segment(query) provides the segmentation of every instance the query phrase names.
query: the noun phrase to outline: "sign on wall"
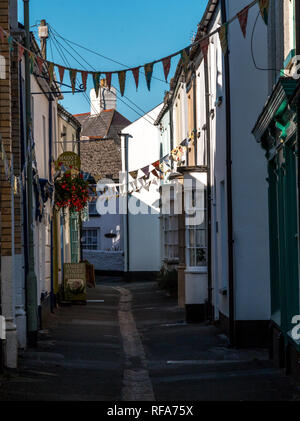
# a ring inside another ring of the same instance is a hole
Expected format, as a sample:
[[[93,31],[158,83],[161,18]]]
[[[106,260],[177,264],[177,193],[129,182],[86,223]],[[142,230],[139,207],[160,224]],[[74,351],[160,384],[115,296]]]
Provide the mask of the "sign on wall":
[[[80,158],[76,153],[72,152],[64,152],[64,153],[60,155],[56,162],[56,164],[57,170],[59,166],[63,165],[69,168],[70,167],[75,169],[80,170],[81,163]]]
[[[86,301],[86,267],[85,263],[64,263],[64,288],[65,300],[70,301]]]

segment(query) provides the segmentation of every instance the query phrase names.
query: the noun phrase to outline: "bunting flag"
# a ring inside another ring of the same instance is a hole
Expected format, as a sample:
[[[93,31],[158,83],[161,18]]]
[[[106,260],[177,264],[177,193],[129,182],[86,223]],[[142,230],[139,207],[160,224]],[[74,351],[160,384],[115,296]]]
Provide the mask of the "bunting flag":
[[[144,67],[146,79],[148,90],[150,91],[151,86],[151,82],[153,71],[154,63],[149,63],[144,66]]]
[[[96,94],[97,99],[99,95],[100,83],[100,79],[101,73],[99,72],[95,73],[93,73],[93,79],[94,87]]]
[[[121,95],[123,98],[125,90],[126,75],[126,71],[120,71],[119,73],[118,71],[118,76],[120,89]]]
[[[168,80],[168,76],[170,71],[171,65],[171,58],[170,56],[165,58],[164,58],[162,62],[163,63],[163,67],[166,83]]]
[[[21,61],[24,53],[24,48],[20,43],[18,46],[18,61]]]
[[[40,74],[42,74],[43,69],[44,59],[38,56],[37,57],[37,63],[39,70]]]
[[[158,160],[152,164],[156,169],[158,169],[160,164],[160,161]]]
[[[65,68],[62,66],[58,66],[58,70],[60,79],[60,83],[62,84],[64,79]]]
[[[4,42],[4,33],[2,27],[0,27],[0,39],[3,44]]]
[[[49,84],[51,87],[54,77],[54,63],[50,62],[48,62],[49,79]]]
[[[149,169],[149,165],[147,166],[142,168],[141,171],[147,176],[148,176],[150,172]]]
[[[132,69],[133,76],[135,81],[136,86],[136,90],[138,90],[139,80],[140,67],[135,67],[137,68]]]
[[[183,65],[184,70],[186,73],[188,66],[189,62],[190,48],[191,47],[188,47],[183,50],[182,50],[181,54],[181,58]]]
[[[209,38],[206,38],[200,42],[200,47],[203,55],[206,59],[208,53],[209,43]]]
[[[75,69],[71,69],[69,72],[70,76],[70,80],[72,88],[72,92],[73,94],[75,93],[76,83],[76,79],[77,71]]]
[[[30,69],[30,73],[33,74],[34,68],[34,54],[35,53],[31,52],[29,54]]]
[[[228,49],[228,25],[226,22],[224,25],[220,27],[219,32],[219,36],[222,50],[224,55],[227,53]]]
[[[269,11],[270,0],[259,0],[259,6],[261,15],[266,25],[268,25],[268,21]]]
[[[106,83],[109,90],[110,92],[111,88],[112,76],[112,72],[109,72],[105,74],[106,76]]]
[[[13,45],[13,38],[12,36],[8,36],[7,40],[9,47],[9,51],[12,52],[14,48]]]
[[[83,71],[81,72],[82,82],[84,92],[86,91],[87,87],[87,81],[88,73],[87,71]]]
[[[129,172],[129,175],[134,179],[136,179],[137,178],[138,170],[134,171]]]
[[[248,21],[249,6],[246,6],[245,8],[240,11],[237,15],[240,25],[244,38],[246,38],[247,25]]]

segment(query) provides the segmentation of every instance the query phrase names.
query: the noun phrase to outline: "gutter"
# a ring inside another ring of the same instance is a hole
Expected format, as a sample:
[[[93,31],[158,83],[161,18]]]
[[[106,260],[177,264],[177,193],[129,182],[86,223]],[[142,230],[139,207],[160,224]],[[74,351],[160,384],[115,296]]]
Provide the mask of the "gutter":
[[[52,165],[53,143],[53,129],[52,131],[53,123],[53,110],[52,106],[53,100],[52,95],[50,94],[48,99],[49,103],[49,140],[48,138],[49,144],[49,181],[51,185],[53,183],[52,174]],[[51,219],[50,226],[51,233],[50,237],[51,263],[51,284],[50,299],[51,313],[54,313],[55,302],[54,289],[54,277],[53,266],[54,262],[53,249],[54,244],[53,243],[53,219]]]
[[[207,162],[206,161],[207,169],[207,226],[208,232],[207,239],[207,254],[208,276],[208,319],[211,323],[213,320],[212,304],[213,300],[212,293],[213,293],[212,282],[212,242],[211,237],[212,233],[211,222],[211,213],[212,215],[211,206],[212,203],[211,198],[211,133],[210,110],[210,106],[209,77],[208,58],[204,55],[205,88],[206,116],[206,140],[207,156],[206,154]]]
[[[234,291],[234,275],[233,252],[234,239],[233,234],[233,223],[232,200],[232,167],[231,122],[231,98],[230,75],[229,48],[224,56],[225,74],[226,109],[226,155],[227,201],[227,214],[228,236],[228,275],[229,297],[229,337],[230,343],[233,347],[235,344],[235,314]],[[226,4],[226,0],[221,0],[221,14],[222,24],[227,21]]]

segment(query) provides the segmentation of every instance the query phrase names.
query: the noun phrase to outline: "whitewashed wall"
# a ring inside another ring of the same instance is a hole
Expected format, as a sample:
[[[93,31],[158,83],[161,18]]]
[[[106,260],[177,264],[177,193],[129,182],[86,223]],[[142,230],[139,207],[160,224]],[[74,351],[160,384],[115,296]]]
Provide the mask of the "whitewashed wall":
[[[159,271],[161,266],[160,233],[159,210],[159,196],[158,186],[152,184],[149,192],[143,188],[140,193],[134,193],[129,200],[129,207],[134,206],[134,202],[139,200],[142,206],[147,207],[149,212],[153,212],[146,215],[137,215],[129,214],[129,239],[130,247],[129,256],[130,262],[129,267],[129,271],[134,272]],[[123,133],[129,133],[132,137],[129,141],[128,153],[129,171],[134,171],[152,163],[160,159],[160,136],[159,129],[153,124],[162,108],[163,104],[161,104],[144,116],[151,123],[147,122],[144,118],[140,118],[123,130]]]
[[[50,205],[49,201],[45,204],[44,216],[41,222],[35,220],[34,214],[34,240],[35,262],[35,268],[38,284],[37,292],[38,296],[38,304],[40,301],[42,292],[47,295],[51,292],[51,258]],[[40,94],[38,95],[32,95],[32,107],[33,129],[33,133],[35,145],[35,150],[39,176],[40,178],[49,179],[49,101],[45,95]],[[37,83],[35,77],[31,76],[31,92],[41,92],[41,89]],[[53,102],[53,116],[56,116],[57,112],[56,102]],[[53,138],[57,139],[57,133],[53,133]]]
[[[251,33],[258,11],[256,6],[249,11],[248,34],[246,41],[242,36],[238,21],[230,25],[229,34],[230,55],[231,81],[232,89],[231,93],[232,107],[231,115],[232,127],[232,148],[233,208],[235,253],[234,270],[236,282],[236,319],[241,320],[264,320],[270,318],[269,249],[267,174],[264,154],[261,153],[261,147],[254,140],[251,132],[268,95],[268,72],[256,70],[253,63],[250,52]],[[259,16],[254,38],[254,50],[255,58],[260,67],[268,69],[267,27]],[[233,16],[241,9],[248,4],[248,0],[240,0],[235,2],[227,1],[228,15]]]

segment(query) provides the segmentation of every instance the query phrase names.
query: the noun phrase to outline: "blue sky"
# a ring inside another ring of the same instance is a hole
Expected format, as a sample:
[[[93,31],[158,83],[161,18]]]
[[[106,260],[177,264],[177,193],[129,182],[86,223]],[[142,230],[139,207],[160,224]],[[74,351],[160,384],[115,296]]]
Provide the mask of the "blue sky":
[[[168,55],[183,48],[189,44],[206,7],[207,0],[153,0],[149,3],[138,0],[119,0],[102,2],[94,0],[53,0],[49,1],[39,0],[30,0],[30,20],[33,32],[37,35],[37,25],[41,19],[46,19],[56,32],[65,38],[131,67],[144,64]],[[163,100],[164,92],[170,87],[165,82],[152,78],[151,93],[147,89],[144,75],[140,74],[140,85],[137,93],[131,71],[127,76],[125,96],[146,112],[158,105]],[[125,69],[120,65],[109,61],[77,47],[73,45],[74,49],[87,61],[87,65],[61,38],[55,38],[75,57],[81,62],[81,66],[63,49],[64,54],[72,66],[79,68],[94,68],[101,71],[120,70]],[[82,94],[66,94],[63,104],[71,113],[81,113],[89,111],[89,105]],[[48,59],[63,64],[63,59],[58,52],[59,45],[53,38],[48,44]],[[118,99],[118,110],[130,120],[134,121],[140,116]],[[162,63],[155,64],[153,76],[163,80]],[[19,0],[19,20],[23,23],[23,1]],[[173,59],[169,78],[173,76],[178,59]],[[113,84],[118,88],[117,76],[113,76]],[[131,107],[136,108],[127,98],[123,98]],[[92,85],[91,76],[88,85],[88,92]],[[69,77],[66,73],[65,82],[69,83]]]

